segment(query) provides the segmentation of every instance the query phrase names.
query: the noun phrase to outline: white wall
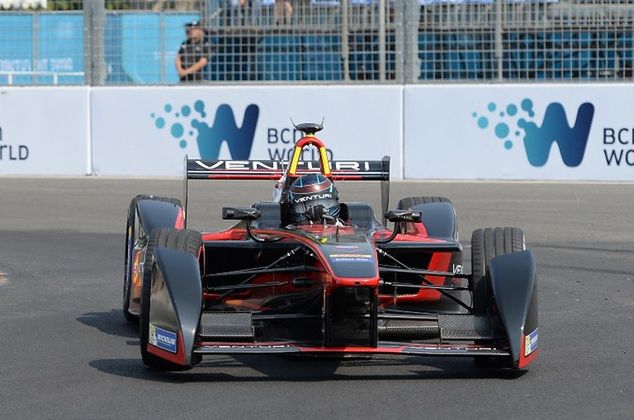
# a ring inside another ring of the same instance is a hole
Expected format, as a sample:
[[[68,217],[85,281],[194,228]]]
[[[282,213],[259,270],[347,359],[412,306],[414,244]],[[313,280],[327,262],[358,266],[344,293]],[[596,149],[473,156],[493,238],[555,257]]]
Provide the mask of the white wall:
[[[630,104],[634,93],[634,85],[578,84],[574,85],[463,85],[441,86],[406,86],[404,94],[405,105],[404,118],[404,174],[406,178],[423,179],[528,179],[551,180],[634,180],[634,107]],[[480,127],[478,121],[483,117],[488,122]],[[566,142],[566,136],[569,142],[560,152],[560,146]],[[617,139],[620,131],[621,142]]]
[[[149,87],[96,88],[84,87],[52,88],[6,88],[0,91],[0,174],[58,175],[181,176],[183,155],[213,159],[286,159],[300,133],[293,133],[291,118],[297,123],[325,119],[325,129],[319,135],[331,151],[334,159],[379,159],[386,154],[392,157],[392,178],[423,179],[526,179],[549,180],[634,180],[634,108],[630,103],[634,93],[634,84],[534,85],[333,86]],[[254,130],[246,130],[250,120]]]
[[[402,88],[398,86],[369,87],[355,86],[334,86],[262,87],[247,86],[243,87],[127,88],[96,88],[92,90],[92,116],[93,170],[98,175],[153,175],[174,176],[182,174],[183,156],[187,153],[190,157],[212,159],[289,159],[293,146],[293,126],[291,122],[321,122],[323,117],[325,129],[317,135],[325,142],[334,159],[381,159],[385,154],[392,157],[392,173],[399,179],[402,172],[401,153],[402,125]],[[244,127],[247,107],[255,122],[255,130],[243,135],[246,144],[242,155],[232,154],[229,145],[237,145],[240,140],[218,128],[222,125],[232,126],[234,117],[236,127]],[[217,140],[220,145],[219,152],[209,154],[211,146]],[[210,128],[215,126],[216,134],[210,135]],[[297,131],[295,141],[301,137]],[[253,140],[249,154],[249,142]]]
[[[88,154],[89,140],[89,92],[87,88],[2,88],[0,92],[0,174],[74,175],[81,175],[90,172]]]

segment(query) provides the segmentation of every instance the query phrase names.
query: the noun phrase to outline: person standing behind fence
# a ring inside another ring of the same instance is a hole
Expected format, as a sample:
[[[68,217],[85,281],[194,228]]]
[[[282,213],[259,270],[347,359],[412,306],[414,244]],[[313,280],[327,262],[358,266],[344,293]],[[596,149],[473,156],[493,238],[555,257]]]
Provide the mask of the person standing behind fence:
[[[204,80],[204,67],[208,64],[211,51],[211,47],[205,39],[205,32],[199,20],[185,24],[187,36],[187,40],[182,43],[180,48],[176,57],[176,67],[181,83],[196,82]]]
[[[283,24],[291,24],[291,18],[293,14],[293,7],[290,0],[275,0],[274,7],[274,20],[276,25]]]

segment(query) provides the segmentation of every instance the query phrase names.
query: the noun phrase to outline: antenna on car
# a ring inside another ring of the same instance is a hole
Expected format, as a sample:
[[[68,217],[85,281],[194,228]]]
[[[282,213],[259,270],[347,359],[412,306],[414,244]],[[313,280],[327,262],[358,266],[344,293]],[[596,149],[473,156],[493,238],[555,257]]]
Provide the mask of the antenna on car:
[[[323,129],[324,118],[323,116],[321,124],[315,123],[305,123],[295,124],[291,117],[290,121],[293,124],[294,128],[302,132],[306,136],[312,136]]]

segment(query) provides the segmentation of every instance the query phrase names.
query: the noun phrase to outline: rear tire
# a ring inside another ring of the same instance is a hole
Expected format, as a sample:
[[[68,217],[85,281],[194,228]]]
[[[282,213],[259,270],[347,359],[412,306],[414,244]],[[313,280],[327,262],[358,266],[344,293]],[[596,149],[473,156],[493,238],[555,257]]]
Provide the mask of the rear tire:
[[[419,197],[410,197],[402,198],[399,202],[397,208],[406,210],[412,208],[416,205],[423,204],[439,202],[447,202],[452,203],[449,199],[445,197],[429,196],[421,196]]]
[[[418,196],[416,197],[405,197],[398,201],[398,209],[404,210],[415,209],[422,212],[422,223],[429,237],[446,238],[452,238],[458,242],[457,224],[452,202],[449,198],[438,196]],[[448,269],[446,270],[451,271],[453,267],[458,266],[462,267],[463,262],[462,251],[453,252]],[[446,310],[458,312],[465,310],[460,305],[441,295],[441,301],[446,303]],[[444,285],[457,285],[457,280],[450,277],[444,277]],[[446,293],[448,293],[457,298],[463,300],[466,292],[456,291]],[[434,203],[449,203],[449,206],[436,205],[424,206],[424,205]]]
[[[140,345],[143,362],[148,366],[161,370],[188,370],[192,366],[184,366],[173,363],[160,358],[147,351],[149,336],[150,299],[155,256],[155,251],[157,247],[162,247],[175,250],[187,252],[201,259],[203,244],[202,238],[199,232],[187,229],[179,230],[165,228],[155,229],[151,234],[148,243],[146,253],[141,299],[140,334]]]
[[[182,205],[179,199],[161,197],[149,195],[138,195],[132,199],[128,210],[126,228],[125,256],[124,261],[123,303],[123,315],[128,322],[133,323],[140,321],[137,314],[130,312],[130,306],[132,283],[132,266],[131,261],[135,242],[139,232],[135,231],[136,226],[137,206],[140,201],[151,200],[168,202],[176,205],[182,208]]]

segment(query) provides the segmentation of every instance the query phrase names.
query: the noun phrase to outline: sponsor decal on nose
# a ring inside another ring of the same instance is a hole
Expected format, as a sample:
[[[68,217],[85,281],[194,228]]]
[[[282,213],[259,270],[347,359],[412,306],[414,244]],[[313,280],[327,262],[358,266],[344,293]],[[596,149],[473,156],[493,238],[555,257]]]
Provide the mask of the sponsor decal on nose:
[[[154,346],[169,352],[173,353],[177,353],[177,334],[171,331],[163,329],[152,324],[149,324],[149,343]]]
[[[525,350],[524,355],[527,356],[532,353],[537,349],[538,345],[538,331],[536,328],[536,330],[529,334],[530,335],[525,336]]]

